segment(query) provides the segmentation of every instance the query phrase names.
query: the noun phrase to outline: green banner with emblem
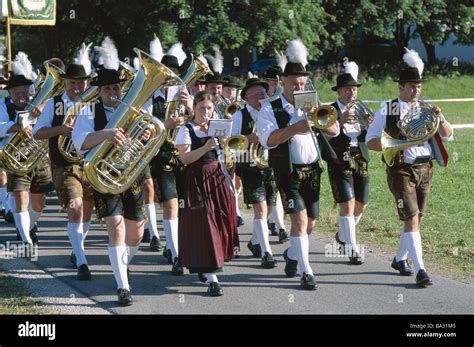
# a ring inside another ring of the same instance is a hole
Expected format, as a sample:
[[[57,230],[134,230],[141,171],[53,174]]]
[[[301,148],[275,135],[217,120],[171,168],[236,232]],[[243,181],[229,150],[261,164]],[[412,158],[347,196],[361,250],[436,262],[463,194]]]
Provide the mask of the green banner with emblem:
[[[14,25],[55,25],[56,19],[56,0],[8,0],[10,23]]]

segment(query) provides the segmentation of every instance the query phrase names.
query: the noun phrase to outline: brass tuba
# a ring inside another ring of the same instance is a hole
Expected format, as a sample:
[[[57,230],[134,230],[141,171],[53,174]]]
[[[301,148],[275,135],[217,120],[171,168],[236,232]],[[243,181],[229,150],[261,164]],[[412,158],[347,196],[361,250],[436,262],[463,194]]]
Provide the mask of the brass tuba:
[[[29,138],[21,132],[16,132],[8,136],[4,139],[0,148],[0,160],[6,169],[10,172],[19,175],[23,175],[33,170],[40,160],[48,154],[48,140],[36,140]],[[44,63],[47,72],[43,83],[31,102],[29,102],[25,110],[30,112],[42,104],[47,100],[63,93],[64,89],[62,84],[60,75],[63,71],[49,62]]]
[[[397,126],[398,126],[402,135],[406,136],[406,140],[396,139],[387,134],[385,131],[382,132],[381,143],[384,160],[388,166],[393,166],[395,157],[399,151],[412,147],[427,141],[437,133],[439,125],[439,119],[433,111],[433,106],[425,102],[420,101],[418,106],[411,108],[408,114],[398,122]]]
[[[151,97],[156,90],[166,85],[173,83],[183,84],[182,80],[169,69],[142,51],[134,48],[141,64],[133,82],[127,93],[120,102],[121,103],[114,113],[111,120],[107,124],[106,129],[117,128],[123,128],[127,141],[120,148],[116,148],[113,144],[108,141],[101,143],[88,152],[84,159],[84,171],[88,180],[95,190],[108,194],[118,194],[129,188],[136,180],[139,175],[157,152],[166,138],[166,131],[162,123],[158,121],[150,114],[140,110]],[[151,125],[155,126],[151,136],[147,143],[142,143],[143,132]]]
[[[190,64],[182,78],[183,83],[185,84],[186,88],[190,88],[199,78],[211,72],[211,71],[201,60],[197,59],[191,54]],[[177,112],[179,116],[182,116],[184,113],[182,102],[179,100],[169,102],[166,107],[165,118],[166,119],[173,116]],[[168,131],[167,140],[174,143],[177,133],[177,129],[173,129]]]

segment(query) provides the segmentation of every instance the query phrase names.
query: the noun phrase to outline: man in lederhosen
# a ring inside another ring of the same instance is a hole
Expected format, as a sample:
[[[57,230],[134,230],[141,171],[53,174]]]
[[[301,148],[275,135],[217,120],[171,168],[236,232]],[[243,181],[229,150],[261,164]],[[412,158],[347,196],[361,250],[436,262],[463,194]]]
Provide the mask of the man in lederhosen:
[[[339,94],[337,101],[332,104],[338,111],[339,115],[338,122],[341,129],[340,134],[329,141],[337,156],[337,160],[328,160],[328,172],[334,199],[339,205],[339,231],[336,235],[336,240],[343,246],[350,246],[346,253],[349,257],[350,264],[359,265],[363,263],[363,256],[356,241],[356,227],[368,202],[369,186],[368,166],[369,156],[365,140],[367,129],[365,125],[358,122],[352,108],[346,108],[357,99],[358,87],[362,86],[357,82],[358,68],[355,62],[346,62],[345,67],[345,72],[337,77],[337,85],[331,89]]]
[[[300,265],[301,285],[304,290],[314,290],[317,286],[309,261],[309,242],[308,235],[312,230],[319,215],[320,174],[321,172],[319,143],[315,143],[311,134],[312,128],[306,118],[303,110],[295,109],[293,92],[298,91],[304,91],[309,73],[305,68],[307,61],[307,50],[300,40],[292,40],[287,49],[289,60],[284,69],[283,78],[284,91],[281,97],[264,105],[260,111],[257,126],[257,131],[261,144],[269,149],[269,165],[274,170],[277,186],[280,192],[285,210],[291,216],[290,246],[284,253],[286,263],[285,272],[288,277],[293,277],[297,275],[297,265]],[[322,132],[329,136],[338,136],[339,128],[337,122]],[[322,145],[330,146],[318,130],[317,132]]]
[[[401,232],[399,249],[391,265],[396,270],[402,275],[409,276],[414,273],[407,261],[408,253],[412,259],[416,274],[416,284],[421,287],[432,285],[432,281],[425,269],[423,259],[420,226],[427,207],[429,194],[432,186],[433,166],[432,162],[434,158],[442,166],[446,166],[448,158],[442,141],[453,141],[453,130],[438,107],[434,107],[429,111],[439,118],[439,129],[432,138],[398,152],[394,158],[393,163],[387,163],[387,179],[390,190],[395,198],[399,217],[403,222],[403,227]],[[407,66],[400,70],[399,78],[394,81],[398,83],[399,97],[387,103],[376,112],[375,117],[368,130],[366,140],[369,150],[382,151],[381,138],[383,132],[395,139],[406,140],[406,135],[398,126],[400,120],[404,119],[408,115],[418,113],[420,105],[419,97],[420,97],[423,79],[422,75],[424,64],[416,52],[408,49],[403,58]]]
[[[81,101],[79,97],[89,86],[89,81],[91,70],[91,63],[89,59],[89,48],[84,44],[74,62],[68,66],[66,73],[61,75],[64,83],[65,91],[62,95],[57,96],[47,101],[39,119],[33,130],[33,137],[38,140],[49,140],[49,152],[55,188],[57,192],[60,205],[67,210],[68,216],[67,232],[73,251],[71,261],[77,268],[77,275],[79,280],[91,280],[91,275],[85,253],[84,244],[90,225],[93,206],[93,191],[84,174],[82,164],[74,164],[68,161],[59,151],[58,142],[59,136],[71,137],[73,126],[69,123],[64,123],[64,117],[73,107],[77,113],[84,105],[80,105]]]
[[[14,196],[15,204],[14,221],[23,242],[30,244],[38,244],[37,231],[36,223],[40,216],[45,205],[45,197],[47,193],[53,190],[53,186],[51,178],[51,172],[48,158],[46,157],[40,159],[36,167],[25,175],[18,175],[14,173],[9,173],[7,186],[8,192]],[[27,107],[30,94],[30,88],[34,81],[25,77],[32,75],[31,63],[25,65],[24,61],[28,58],[19,59],[21,55],[27,56],[23,53],[19,52],[13,64],[13,73],[8,81],[7,88],[11,98],[11,103],[5,104],[5,108],[0,109],[0,127],[4,135],[16,132],[21,132],[26,136],[32,138],[32,126],[29,125],[24,128],[15,121],[17,112],[22,111]],[[37,108],[32,111],[34,117],[38,117],[41,111]]]
[[[256,166],[251,157],[247,156],[245,163],[238,160],[236,164],[240,169],[240,175],[242,182],[244,197],[244,203],[252,205],[254,212],[253,231],[251,240],[247,244],[254,257],[261,258],[261,264],[263,268],[272,268],[276,266],[276,260],[274,260],[268,237],[267,216],[269,212],[275,204],[277,190],[273,175],[273,171],[271,168],[261,169]],[[259,101],[267,97],[268,84],[256,78],[252,78],[247,80],[246,84],[241,92],[241,98],[247,102],[246,106],[232,115],[232,136],[237,135],[245,135],[250,143],[258,143],[258,136],[254,131],[254,126],[258,116],[258,112],[261,107]]]

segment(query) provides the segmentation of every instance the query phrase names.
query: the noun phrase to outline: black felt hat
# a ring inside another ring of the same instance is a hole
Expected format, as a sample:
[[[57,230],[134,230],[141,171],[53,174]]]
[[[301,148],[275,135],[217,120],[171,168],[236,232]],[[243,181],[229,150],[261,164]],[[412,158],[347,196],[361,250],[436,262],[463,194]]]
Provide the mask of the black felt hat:
[[[399,74],[399,78],[398,79],[394,79],[395,82],[402,83],[411,82],[420,83],[426,80],[421,77],[417,68],[411,67],[406,67],[402,69],[401,69]]]
[[[174,68],[179,69],[180,67],[177,57],[176,57],[172,55],[164,55],[162,58],[161,63],[167,67],[170,68]]]
[[[90,75],[86,73],[85,69],[83,65],[75,64],[73,63],[68,66],[65,73],[59,75],[64,79],[86,79],[90,78]]]
[[[264,79],[269,80],[277,80],[279,75],[282,75],[282,71],[281,67],[277,66],[270,66],[263,77]]]
[[[334,92],[335,91],[339,88],[343,87],[354,86],[360,87],[363,84],[358,83],[353,77],[350,73],[343,73],[345,74],[340,74],[337,78],[337,85],[331,88]]]
[[[4,82],[8,85],[3,89],[8,89],[19,86],[28,86],[33,84],[35,82],[33,81],[28,79],[23,75],[14,75],[12,74],[9,79]]]
[[[248,89],[252,87],[252,86],[259,85],[265,88],[265,89],[267,93],[269,89],[269,85],[268,83],[257,78],[251,78],[247,80],[245,85],[240,94],[243,100]]]
[[[288,62],[286,65],[283,73],[282,76],[292,76],[290,75],[299,76],[308,76],[312,74],[304,68],[303,64],[299,63]]]
[[[113,69],[108,69],[102,68],[97,71],[97,77],[92,81],[91,85],[98,86],[111,85],[115,84],[120,83],[126,80],[127,79],[121,79],[118,71]]]

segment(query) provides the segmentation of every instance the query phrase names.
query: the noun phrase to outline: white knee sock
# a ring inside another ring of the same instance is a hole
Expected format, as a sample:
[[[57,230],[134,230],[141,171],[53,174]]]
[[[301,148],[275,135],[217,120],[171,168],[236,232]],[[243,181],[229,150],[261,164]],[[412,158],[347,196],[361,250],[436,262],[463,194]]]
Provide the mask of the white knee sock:
[[[356,227],[359,222],[362,216],[362,214],[358,214],[360,215],[354,215],[355,225],[356,225]]]
[[[21,212],[17,213],[14,213],[14,218],[16,227],[17,227],[21,236],[23,242],[28,242],[26,243],[31,244],[33,243],[31,238],[29,234],[30,218],[30,214],[27,212]]]
[[[308,274],[313,275],[313,272],[310,266],[309,261],[309,239],[307,235],[299,237],[294,237],[290,238],[291,246],[294,247],[294,253],[298,259],[298,263],[301,276],[304,273]]]
[[[150,203],[152,204],[146,204],[145,206],[147,219],[147,223],[145,227],[146,230],[147,228],[150,232],[150,237],[156,236],[159,240],[160,237],[158,232],[156,216],[156,211],[154,203]]]
[[[359,248],[356,242],[356,236],[355,227],[354,216],[340,216],[339,221],[341,229],[346,237],[346,241],[350,244],[352,252],[348,252],[351,254],[352,253],[354,257],[356,252],[358,255],[360,252]]]
[[[406,260],[408,255],[408,249],[406,245],[405,239],[403,235],[404,235],[404,227],[402,226],[400,233],[399,249],[396,255],[396,261]]]
[[[257,235],[257,231],[256,230],[255,225],[253,225],[253,229],[252,234],[250,241],[252,245],[256,245],[259,244],[259,239]]]
[[[288,248],[287,255],[289,259],[294,260],[298,260],[298,259],[294,251],[295,249],[295,248],[291,246],[295,241],[291,241],[292,237],[290,237],[290,247]]]
[[[128,258],[127,253],[127,249],[125,245],[117,246],[112,246],[108,245],[108,253],[117,285],[117,289],[125,289],[130,290],[127,274],[127,260]]]
[[[31,207],[29,207],[30,221],[30,230],[33,229],[34,226],[38,220],[42,213],[42,210],[38,212],[38,211],[33,210],[33,208]]]
[[[216,274],[214,273],[207,273],[203,274],[207,277],[207,283],[216,282],[218,283],[219,282]]]
[[[178,247],[178,224],[179,220],[177,219],[173,219],[175,220],[163,220],[163,227],[165,232],[166,238],[166,248],[170,250],[171,250],[173,259],[178,257],[179,256]]]
[[[135,256],[139,249],[139,245],[133,246],[126,245],[128,258],[127,259],[127,265],[130,265],[131,262],[134,256]]]
[[[240,211],[239,204],[239,196],[242,190],[242,187],[241,187],[237,190],[236,191],[235,199],[236,205],[236,215],[241,217],[242,216]]]
[[[67,226],[69,239],[74,253],[76,257],[76,263],[77,267],[84,264],[88,265],[85,255],[84,248],[82,240],[83,240],[83,223],[74,223],[68,222]]]
[[[268,230],[267,221],[264,219],[254,219],[253,226],[256,235],[260,244],[262,252],[262,257],[264,256],[265,252],[272,254],[271,248],[269,243]]]
[[[412,232],[405,232],[404,234],[405,244],[407,248],[411,258],[412,258],[416,274],[419,270],[423,270],[425,269],[422,256],[422,250],[421,235],[419,231],[414,231]]]
[[[285,224],[284,221],[284,211],[280,195],[278,192],[277,197],[276,206],[272,206],[272,211],[270,215],[271,220],[275,222],[276,227],[278,230],[281,229],[286,230]]]
[[[6,203],[7,191],[6,187],[0,187],[0,209],[5,209]]]

